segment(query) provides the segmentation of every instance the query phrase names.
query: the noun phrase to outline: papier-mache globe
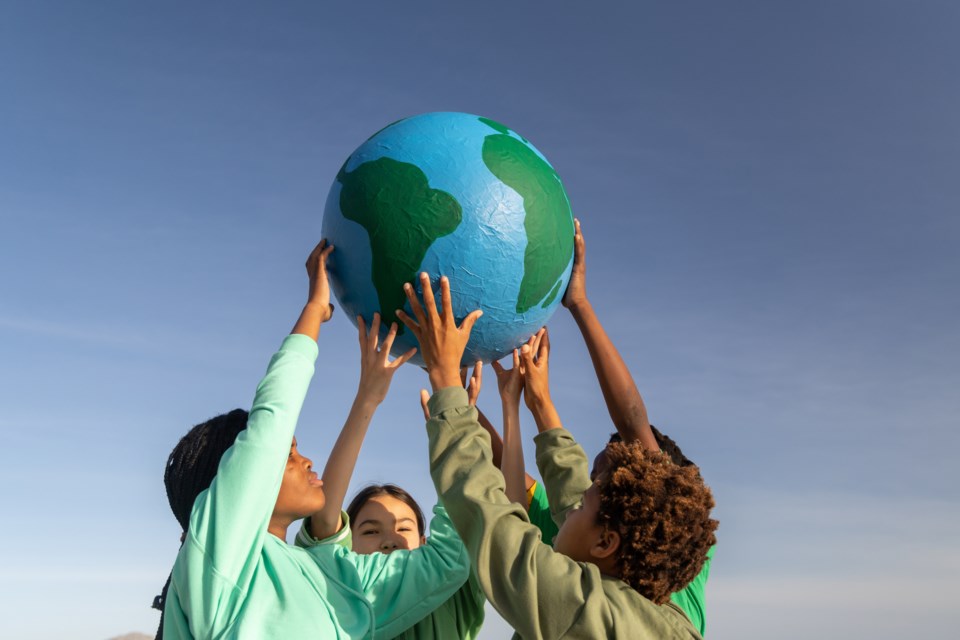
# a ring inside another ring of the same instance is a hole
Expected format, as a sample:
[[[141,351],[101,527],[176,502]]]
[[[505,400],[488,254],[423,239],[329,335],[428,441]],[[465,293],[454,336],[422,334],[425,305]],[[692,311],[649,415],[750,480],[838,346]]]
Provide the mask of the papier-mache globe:
[[[566,289],[572,267],[574,226],[569,202],[558,175],[542,154],[523,137],[498,122],[466,113],[434,112],[403,119],[380,130],[353,152],[343,165],[330,190],[325,207],[322,234],[337,247],[328,263],[332,286],[341,307],[353,322],[360,314],[369,325],[374,312],[381,312],[384,336],[398,309],[410,310],[402,286],[411,281],[422,295],[418,273],[427,272],[436,291],[442,274],[450,279],[453,313],[459,323],[472,309],[483,309],[464,355],[463,364],[495,361],[522,344],[550,318]],[[392,351],[397,355],[418,344],[414,336],[398,321],[400,330]],[[422,364],[419,352],[413,361]]]

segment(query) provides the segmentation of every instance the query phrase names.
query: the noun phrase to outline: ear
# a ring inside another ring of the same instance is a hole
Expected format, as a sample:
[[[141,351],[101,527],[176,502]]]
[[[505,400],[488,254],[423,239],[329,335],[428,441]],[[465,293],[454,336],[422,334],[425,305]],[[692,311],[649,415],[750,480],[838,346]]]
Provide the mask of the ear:
[[[421,535],[420,539],[420,543],[421,545],[425,545],[427,541],[426,536]]]
[[[619,532],[608,528],[604,528],[591,547],[590,552],[593,557],[599,559],[606,559],[615,556],[619,551],[621,540]]]

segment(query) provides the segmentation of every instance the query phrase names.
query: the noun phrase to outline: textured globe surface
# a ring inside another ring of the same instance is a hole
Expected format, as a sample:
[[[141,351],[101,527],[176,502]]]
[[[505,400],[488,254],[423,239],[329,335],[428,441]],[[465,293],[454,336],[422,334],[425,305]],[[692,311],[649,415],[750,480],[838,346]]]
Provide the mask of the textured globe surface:
[[[382,335],[396,318],[395,309],[410,310],[401,286],[412,281],[421,294],[418,272],[427,271],[436,290],[441,274],[450,278],[453,310],[458,322],[475,308],[485,312],[475,326],[463,362],[497,360],[527,340],[554,313],[569,280],[573,254],[573,222],[569,203],[560,179],[543,155],[519,134],[492,120],[464,113],[439,112],[414,116],[391,124],[368,139],[345,162],[331,187],[325,207],[322,234],[337,246],[328,263],[332,284],[338,302],[354,323],[359,314],[369,323],[377,310],[384,320]],[[417,345],[416,340],[399,322],[401,330],[393,349],[395,355]]]

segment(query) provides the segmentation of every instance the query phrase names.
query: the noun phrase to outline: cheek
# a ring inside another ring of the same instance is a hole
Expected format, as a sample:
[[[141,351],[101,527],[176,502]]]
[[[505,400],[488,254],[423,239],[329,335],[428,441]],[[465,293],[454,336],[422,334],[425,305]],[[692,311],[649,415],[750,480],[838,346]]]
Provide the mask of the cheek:
[[[407,543],[407,549],[413,550],[421,546],[421,538],[417,532],[410,532],[403,535]]]

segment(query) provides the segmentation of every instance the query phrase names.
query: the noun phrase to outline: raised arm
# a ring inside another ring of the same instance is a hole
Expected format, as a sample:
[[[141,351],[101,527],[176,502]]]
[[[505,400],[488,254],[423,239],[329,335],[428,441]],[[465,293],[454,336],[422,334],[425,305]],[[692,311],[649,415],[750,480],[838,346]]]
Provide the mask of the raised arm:
[[[307,525],[312,536],[317,539],[326,539],[342,528],[341,514],[343,503],[362,444],[375,411],[385,398],[395,371],[415,353],[417,349],[412,349],[391,362],[389,355],[397,330],[397,324],[393,323],[382,345],[379,345],[380,315],[375,312],[369,333],[362,317],[358,317],[358,326],[361,361],[361,374],[357,393],[345,423],[329,457],[322,476],[326,498],[325,506],[321,511],[311,516]]]
[[[549,385],[549,366],[550,344],[549,332],[544,327],[521,349],[521,364],[524,376],[524,399],[536,422],[539,433],[535,439],[537,451],[537,463],[543,479],[553,519],[559,527],[569,510],[580,504],[584,493],[591,485],[588,471],[586,455],[562,426],[560,418],[551,397]],[[552,442],[559,439],[563,440],[571,446],[552,448],[547,456],[542,455],[543,442]]]
[[[493,367],[497,375],[498,386],[501,398],[503,417],[503,444],[500,468],[504,478],[506,495],[510,500],[527,508],[527,486],[526,479],[530,477],[525,473],[519,412],[520,398],[523,387],[523,379],[518,349],[513,349],[513,365],[511,369],[506,369],[498,362],[493,362]]]
[[[599,570],[594,566],[584,566],[542,544],[540,530],[528,521],[525,509],[509,500],[504,493],[503,475],[493,467],[489,441],[478,422],[475,408],[469,405],[465,391],[454,377],[476,313],[469,315],[461,327],[457,327],[449,308],[449,283],[441,279],[444,317],[438,315],[428,279],[423,275],[423,307],[408,288],[408,300],[417,320],[399,311],[398,316],[418,338],[435,392],[429,401],[429,419],[427,427],[430,444],[431,474],[442,501],[469,552],[473,568],[485,593],[493,605],[522,637],[532,639],[561,637],[584,615],[599,618],[605,605]]]
[[[570,310],[584,338],[612,421],[624,442],[640,441],[644,448],[655,451],[660,450],[650,426],[644,402],[629,370],[601,324],[587,296],[586,289],[585,244],[579,220],[575,220],[574,264],[569,284],[561,303]]]
[[[333,248],[322,241],[311,253],[306,265],[310,280],[308,299],[292,334],[288,336],[272,359],[257,389],[245,428],[223,455],[211,485],[195,499],[180,559],[175,566],[171,580],[195,631],[202,630],[201,635],[216,635],[213,625],[231,618],[230,610],[239,606],[235,594],[245,592],[258,562],[278,496],[298,417],[313,373],[317,352],[316,340],[321,323],[330,318],[329,291],[326,278],[325,262]],[[218,603],[213,610],[210,603]]]

